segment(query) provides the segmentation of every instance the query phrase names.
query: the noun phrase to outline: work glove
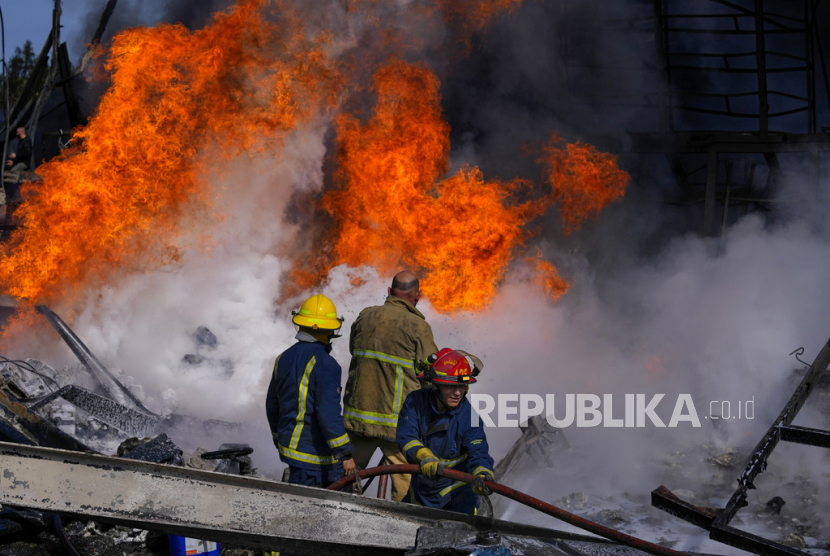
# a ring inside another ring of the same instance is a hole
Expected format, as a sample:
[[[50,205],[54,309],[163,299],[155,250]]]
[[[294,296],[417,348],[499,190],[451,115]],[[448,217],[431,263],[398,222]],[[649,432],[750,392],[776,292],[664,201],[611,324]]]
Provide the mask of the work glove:
[[[485,475],[479,475],[470,483],[473,492],[480,496],[489,496],[493,492],[484,484]]]
[[[425,447],[418,450],[415,457],[419,464],[422,475],[429,479],[433,479],[443,472],[443,465],[438,458],[434,455],[432,451]]]

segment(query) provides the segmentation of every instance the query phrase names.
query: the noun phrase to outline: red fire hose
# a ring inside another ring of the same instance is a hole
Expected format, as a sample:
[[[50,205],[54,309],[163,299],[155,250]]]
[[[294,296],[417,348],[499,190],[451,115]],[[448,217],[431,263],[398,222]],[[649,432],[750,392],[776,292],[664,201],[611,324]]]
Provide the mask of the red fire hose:
[[[585,519],[528,495],[493,481],[484,480],[484,484],[493,492],[497,493],[565,522],[615,542],[652,554],[662,556],[691,556],[690,554],[663,547]],[[415,464],[392,465],[380,466],[360,471],[357,476],[362,479],[381,475],[394,474],[415,474],[420,473],[420,467]],[[442,475],[449,479],[471,483],[476,477],[472,475],[450,469],[444,469]],[[355,474],[345,477],[330,485],[328,490],[340,490],[355,481]]]

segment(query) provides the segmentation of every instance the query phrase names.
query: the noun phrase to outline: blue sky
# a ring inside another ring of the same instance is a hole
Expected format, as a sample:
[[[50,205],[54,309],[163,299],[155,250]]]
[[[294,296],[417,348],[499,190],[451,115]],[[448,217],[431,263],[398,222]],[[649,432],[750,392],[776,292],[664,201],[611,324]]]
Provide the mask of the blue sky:
[[[52,11],[54,4],[53,0],[0,0],[5,30],[5,47],[7,60],[13,55],[15,47],[22,46],[26,40],[31,40],[36,54],[41,50],[51,28]],[[70,60],[76,61],[80,53],[72,50],[77,36],[81,31],[83,22],[87,14],[99,2],[93,2],[81,0],[63,0],[62,7],[63,14],[61,20],[63,26],[61,38],[62,42],[67,42],[70,50]]]

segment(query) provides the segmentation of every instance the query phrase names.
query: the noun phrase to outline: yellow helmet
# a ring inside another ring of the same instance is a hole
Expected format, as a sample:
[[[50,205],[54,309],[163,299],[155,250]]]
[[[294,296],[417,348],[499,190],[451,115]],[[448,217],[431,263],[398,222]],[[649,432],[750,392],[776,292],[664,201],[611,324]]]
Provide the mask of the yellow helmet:
[[[309,328],[323,330],[337,330],[341,328],[344,318],[338,318],[335,304],[329,299],[321,294],[317,294],[310,297],[304,301],[299,311],[292,311],[293,318],[292,321],[296,325]]]

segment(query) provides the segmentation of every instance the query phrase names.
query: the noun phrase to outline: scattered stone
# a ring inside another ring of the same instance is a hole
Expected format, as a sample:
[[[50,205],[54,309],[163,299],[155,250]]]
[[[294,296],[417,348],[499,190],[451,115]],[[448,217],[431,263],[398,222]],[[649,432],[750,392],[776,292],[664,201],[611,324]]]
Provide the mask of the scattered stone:
[[[781,497],[776,496],[767,502],[765,506],[765,510],[771,515],[780,515],[781,509],[786,503]]]
[[[620,525],[626,524],[630,521],[625,516],[623,511],[619,510],[603,510],[590,516],[591,520],[606,526],[613,528],[619,528]]]
[[[201,455],[209,451],[203,446],[199,446],[193,453],[186,463],[188,467],[212,471],[216,468],[216,463],[212,461],[202,460]]]
[[[576,509],[583,509],[589,498],[584,493],[579,492],[573,493],[559,499],[555,504],[557,506]]]
[[[90,521],[85,525],[81,531],[80,535],[84,537],[97,536],[103,536],[107,533],[102,528],[100,524],[96,522]]]
[[[667,539],[664,535],[658,539],[657,543],[661,546],[669,547],[670,548],[674,547],[677,543],[677,540],[671,540]]]
[[[721,467],[728,468],[732,468],[738,465],[739,461],[735,451],[734,450],[730,450],[718,456],[714,457],[707,458],[706,461]]]
[[[68,538],[80,554],[88,556],[155,556],[168,555],[168,538],[166,534],[121,526],[116,526],[92,522],[65,520],[64,528]],[[57,552],[50,552],[50,554],[60,554],[64,553],[58,544]],[[17,556],[18,552],[12,552]]]
[[[210,348],[215,348],[218,344],[218,339],[207,327],[199,326],[193,335],[193,339],[198,345]]]
[[[118,447],[116,453],[117,457],[123,457],[127,453],[131,452],[141,446],[145,444],[151,440],[151,437],[146,437],[142,439],[136,437],[132,437],[123,441]]]
[[[195,354],[186,354],[182,359],[184,363],[191,365],[198,365],[204,362],[205,358],[199,355]]]
[[[782,544],[789,547],[798,548],[802,548],[806,547],[806,543],[802,537],[794,533],[790,533],[782,539]]]
[[[139,529],[133,529],[129,530],[125,529],[118,532],[118,534],[113,537],[113,543],[117,545],[125,543],[145,543],[148,535],[148,531]]]

